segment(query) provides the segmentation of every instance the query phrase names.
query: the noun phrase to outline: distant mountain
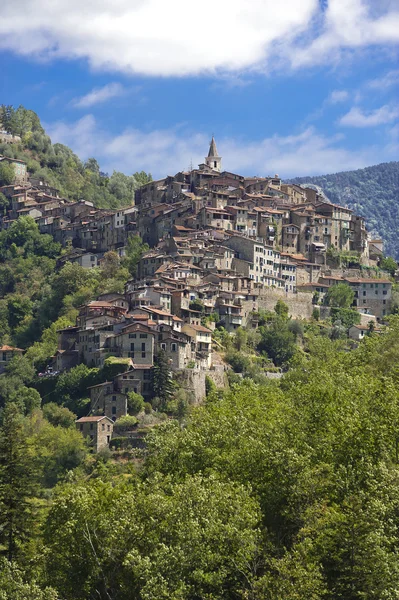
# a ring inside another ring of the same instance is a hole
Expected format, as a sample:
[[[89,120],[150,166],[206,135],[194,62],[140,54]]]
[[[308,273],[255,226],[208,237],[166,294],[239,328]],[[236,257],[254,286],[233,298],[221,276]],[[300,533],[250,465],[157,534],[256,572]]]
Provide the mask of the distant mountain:
[[[290,182],[300,184],[310,184],[320,187],[331,202],[348,206],[366,219],[367,227],[370,232],[377,237],[382,237],[385,243],[384,249],[385,253],[399,259],[399,162],[388,162],[354,171],[350,171],[327,175],[311,177],[301,177],[289,180]]]

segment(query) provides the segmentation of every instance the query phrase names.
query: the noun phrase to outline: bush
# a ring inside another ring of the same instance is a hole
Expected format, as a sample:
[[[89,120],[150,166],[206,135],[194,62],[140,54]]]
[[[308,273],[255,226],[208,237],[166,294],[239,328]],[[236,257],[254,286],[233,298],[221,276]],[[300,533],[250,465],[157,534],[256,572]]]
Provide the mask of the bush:
[[[206,396],[210,396],[209,395],[217,390],[217,387],[213,380],[207,375],[205,378],[205,382]]]
[[[137,425],[138,421],[136,417],[131,415],[121,416],[115,423],[114,426],[119,428],[120,429],[130,429],[135,426]]]
[[[144,411],[146,415],[148,415],[152,413],[152,407],[151,403],[147,402],[144,402]]]
[[[129,439],[125,437],[114,437],[111,441],[109,445],[110,449],[118,450],[121,449],[125,449],[130,448],[131,444]]]
[[[320,319],[320,309],[316,307],[315,307],[312,312],[312,318],[317,321]]]
[[[251,361],[249,357],[237,351],[229,351],[225,356],[225,360],[232,366],[233,370],[237,373],[242,373],[246,370],[251,366]]]

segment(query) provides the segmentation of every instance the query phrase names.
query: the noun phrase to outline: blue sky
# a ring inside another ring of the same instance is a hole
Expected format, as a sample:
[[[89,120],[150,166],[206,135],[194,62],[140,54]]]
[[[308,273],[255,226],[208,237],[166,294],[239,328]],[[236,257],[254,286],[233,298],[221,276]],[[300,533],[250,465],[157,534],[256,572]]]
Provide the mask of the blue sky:
[[[224,168],[249,175],[279,174],[284,177],[335,172],[398,159],[399,153],[399,0],[237,0],[204,0],[200,3],[187,0],[88,0],[84,3],[75,1],[15,0],[0,4],[0,103],[22,105],[37,111],[53,141],[67,144],[83,159],[94,155],[104,171],[120,170],[129,174],[143,168],[157,178],[201,162],[214,133]]]

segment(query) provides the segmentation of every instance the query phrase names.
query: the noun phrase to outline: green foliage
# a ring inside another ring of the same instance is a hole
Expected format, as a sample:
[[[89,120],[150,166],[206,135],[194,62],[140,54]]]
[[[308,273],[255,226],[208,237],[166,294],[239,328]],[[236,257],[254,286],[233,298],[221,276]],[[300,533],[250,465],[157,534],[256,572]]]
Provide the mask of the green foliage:
[[[205,383],[206,395],[207,397],[214,393],[217,389],[216,385],[212,379],[207,375],[206,375],[205,379]]]
[[[318,307],[314,307],[313,311],[312,312],[312,318],[316,321],[318,321],[320,318],[320,309]]]
[[[288,329],[287,321],[279,319],[273,322],[269,327],[261,327],[260,329],[262,338],[258,348],[259,351],[264,352],[272,359],[275,365],[281,366],[287,363],[292,359],[296,352],[295,337],[294,333]]]
[[[260,538],[258,530],[259,514],[257,503],[243,486],[223,481],[214,476],[204,478],[198,475],[177,483],[159,479],[129,488],[125,485],[113,485],[96,482],[78,485],[67,485],[56,494],[47,522],[46,531],[49,576],[65,599],[82,600],[95,595],[103,599],[117,596],[121,600],[128,600],[133,597],[154,600],[174,598],[211,598],[242,597],[252,577],[252,563],[256,558]]]
[[[297,178],[292,180],[293,183],[304,184],[310,183],[321,187],[327,196],[332,202],[343,206],[347,205],[357,213],[366,218],[367,229],[378,232],[378,236],[383,238],[386,251],[396,259],[399,257],[399,249],[397,241],[397,224],[399,220],[399,207],[397,201],[399,186],[399,162],[389,162],[357,170],[321,176]]]
[[[141,237],[135,235],[128,238],[126,249],[126,254],[123,260],[123,265],[127,268],[129,272],[133,277],[136,276],[137,270],[137,266],[142,254],[148,251],[149,247],[147,244],[143,243]]]
[[[34,450],[35,464],[39,470],[41,477],[41,482],[44,487],[52,487],[63,477],[70,471],[74,469],[80,465],[87,453],[87,447],[81,434],[74,426],[66,428],[60,425],[54,426],[45,419],[41,411],[37,411],[32,416],[28,423],[27,430],[29,435],[28,442]]]
[[[286,304],[280,299],[279,299],[276,304],[274,308],[275,313],[280,317],[285,319],[288,318],[289,309],[287,304]]]
[[[379,264],[380,268],[390,273],[391,276],[393,277],[398,268],[398,264],[397,263],[392,257],[384,257],[380,262]]]
[[[354,291],[345,283],[340,283],[331,286],[326,294],[325,301],[328,306],[337,307],[347,309],[352,306],[355,295]]]
[[[126,415],[121,417],[115,421],[115,427],[126,429],[130,429],[135,426],[137,425],[138,421],[136,417],[132,415]]]
[[[339,321],[346,330],[356,324],[359,324],[361,319],[359,313],[355,310],[347,308],[331,308],[331,318],[333,323]]]
[[[172,397],[174,391],[174,387],[172,379],[172,375],[167,356],[164,351],[159,351],[154,363],[153,374],[153,396],[159,398],[160,403],[159,410],[165,410],[168,400]]]
[[[79,417],[83,416],[87,409],[87,405],[81,401],[87,396],[89,386],[98,384],[98,369],[90,368],[83,364],[78,365],[69,371],[61,374],[58,378],[54,393],[58,403],[65,406]]]
[[[129,413],[133,414],[131,415],[136,415],[141,412],[144,408],[144,398],[140,394],[133,392],[129,392],[127,397],[128,409]]]
[[[0,432],[0,543],[5,550],[8,560],[12,560],[23,553],[24,547],[31,533],[34,519],[32,501],[37,491],[38,478],[35,464],[25,431],[25,419],[20,412],[16,403],[8,402],[3,411]]]
[[[55,427],[59,426],[68,429],[76,426],[75,425],[76,415],[68,409],[53,402],[49,402],[43,406],[43,414],[46,419]]]
[[[56,591],[49,587],[41,588],[35,581],[28,578],[21,568],[17,563],[8,561],[4,558],[0,558],[0,600],[58,600],[58,595]]]
[[[204,312],[204,305],[202,301],[198,299],[196,299],[189,302],[189,309],[192,310],[199,312]]]
[[[9,185],[13,183],[14,183],[15,177],[15,170],[13,164],[6,161],[1,161],[0,164],[0,186]]]

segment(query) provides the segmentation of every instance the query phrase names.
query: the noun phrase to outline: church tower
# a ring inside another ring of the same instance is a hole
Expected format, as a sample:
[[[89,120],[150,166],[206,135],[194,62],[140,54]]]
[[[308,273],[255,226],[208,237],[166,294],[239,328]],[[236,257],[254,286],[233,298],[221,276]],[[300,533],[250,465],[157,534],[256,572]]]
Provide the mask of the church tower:
[[[216,171],[221,172],[221,161],[222,159],[218,154],[214,137],[212,135],[212,139],[211,141],[209,150],[208,155],[209,156],[205,157],[205,162],[207,166]]]

